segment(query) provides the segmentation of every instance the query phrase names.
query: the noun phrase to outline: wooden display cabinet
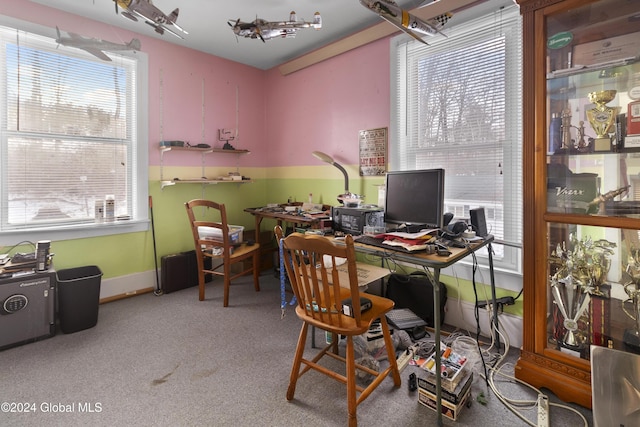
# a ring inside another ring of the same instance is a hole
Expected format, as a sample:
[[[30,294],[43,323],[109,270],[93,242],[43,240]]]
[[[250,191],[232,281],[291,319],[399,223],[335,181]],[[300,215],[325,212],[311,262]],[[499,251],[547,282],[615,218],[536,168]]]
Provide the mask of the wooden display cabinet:
[[[515,372],[517,377],[536,387],[549,389],[563,400],[591,408],[590,346],[599,345],[636,353],[640,352],[638,337],[638,303],[632,304],[632,294],[639,301],[640,267],[638,233],[640,226],[640,35],[640,2],[627,0],[517,0],[523,19],[523,85],[524,111],[523,124],[524,258],[523,262],[524,316],[523,344]]]

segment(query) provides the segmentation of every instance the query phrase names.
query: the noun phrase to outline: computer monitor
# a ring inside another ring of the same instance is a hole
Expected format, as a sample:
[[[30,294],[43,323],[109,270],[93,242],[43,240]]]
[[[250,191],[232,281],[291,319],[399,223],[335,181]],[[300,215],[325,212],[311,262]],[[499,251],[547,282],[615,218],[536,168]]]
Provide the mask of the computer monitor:
[[[397,171],[388,172],[386,176],[386,194],[384,218],[386,223],[407,226],[408,231],[415,232],[423,228],[432,229],[439,229],[443,228],[444,194],[444,183],[445,173],[444,169],[431,169],[427,170]]]

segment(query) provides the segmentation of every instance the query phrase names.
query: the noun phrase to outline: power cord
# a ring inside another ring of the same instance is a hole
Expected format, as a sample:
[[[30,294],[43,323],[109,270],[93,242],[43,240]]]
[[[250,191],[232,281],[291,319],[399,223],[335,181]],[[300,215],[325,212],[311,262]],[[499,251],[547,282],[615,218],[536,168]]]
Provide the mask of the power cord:
[[[542,392],[529,384],[514,377],[504,372],[505,369],[513,364],[502,364],[510,350],[509,336],[500,331],[504,329],[498,315],[498,328],[491,321],[491,343],[487,349],[482,349],[478,340],[456,331],[442,340],[457,352],[468,357],[470,368],[474,367],[471,360],[475,351],[479,354],[484,372],[479,374],[485,381],[488,387],[505,406],[526,424],[535,427],[549,424],[549,418],[548,407],[562,408],[573,412],[582,419],[584,426],[588,427],[588,423],[585,417],[577,410],[567,405],[550,402]],[[536,400],[521,400],[508,398],[500,391],[496,382],[496,375],[531,389],[536,393]],[[537,422],[533,422],[520,412],[524,410],[534,410],[538,408]],[[504,352],[491,352],[494,347],[496,334],[500,336],[504,346]],[[492,319],[492,307],[488,305],[489,315]]]
[[[502,328],[498,317],[499,328],[495,329],[495,333],[499,334],[505,346],[504,354],[501,354],[495,366],[489,369],[489,374],[486,378],[488,385],[499,400],[512,412],[525,423],[534,427],[538,427],[540,423],[534,423],[521,414],[517,407],[523,407],[526,409],[536,409],[541,402],[538,396],[544,396],[541,391],[527,383],[516,378],[512,375],[508,375],[502,372],[505,365],[501,365],[510,349],[509,336],[500,332]],[[497,387],[495,380],[496,375],[500,376],[532,389],[536,394],[536,400],[522,400],[510,399],[504,396]],[[571,411],[578,415],[583,421],[585,427],[588,427],[588,423],[585,417],[577,410],[567,405],[550,402],[546,399],[541,400],[549,405]],[[548,413],[545,421],[548,423]]]
[[[34,250],[35,251],[36,246],[33,242],[29,241],[22,241],[12,246],[5,252],[3,253],[9,254],[15,249],[18,247],[22,245],[30,245]]]

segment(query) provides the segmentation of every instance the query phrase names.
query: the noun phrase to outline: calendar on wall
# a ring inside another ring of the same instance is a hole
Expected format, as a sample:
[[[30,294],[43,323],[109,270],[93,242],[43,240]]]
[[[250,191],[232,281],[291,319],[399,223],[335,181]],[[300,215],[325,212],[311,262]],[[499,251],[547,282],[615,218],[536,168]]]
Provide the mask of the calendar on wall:
[[[359,133],[359,170],[360,176],[374,176],[385,175],[387,168],[387,127],[367,130],[361,130]]]

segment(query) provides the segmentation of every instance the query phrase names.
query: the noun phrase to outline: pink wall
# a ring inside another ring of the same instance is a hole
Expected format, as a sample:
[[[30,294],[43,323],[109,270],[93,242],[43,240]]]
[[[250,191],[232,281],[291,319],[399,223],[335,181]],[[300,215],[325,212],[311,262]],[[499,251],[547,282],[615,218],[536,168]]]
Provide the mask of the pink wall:
[[[319,161],[309,154],[315,149],[330,155],[341,164],[358,164],[358,132],[362,130],[389,126],[390,102],[390,66],[389,39],[383,39],[283,77],[275,67],[267,72],[266,96],[267,132],[269,147],[266,166],[317,165]]]
[[[265,127],[264,100],[264,71],[182,47],[160,40],[83,18],[25,0],[1,0],[0,5],[0,14],[52,28],[51,35],[55,35],[55,25],[63,31],[72,31],[87,37],[94,37],[118,43],[128,42],[133,37],[140,39],[142,52],[148,53],[149,65],[149,165],[160,165],[158,142],[162,139],[176,139],[198,143],[202,142],[203,116],[203,91],[204,95],[204,142],[218,147],[217,134],[219,128],[236,128],[236,86],[239,93],[239,139],[232,144],[236,147],[252,150],[252,155],[239,157],[239,166],[263,166],[267,148],[264,141]],[[200,165],[200,157],[176,152],[171,159],[173,165]],[[229,164],[229,156],[207,156],[207,165]]]
[[[219,148],[224,144],[217,140],[219,128],[235,129],[237,120],[238,126],[238,139],[231,142],[235,148],[251,150],[252,155],[239,158],[240,166],[264,166],[264,157],[267,150],[263,140],[265,126],[264,109],[264,71],[162,41],[152,39],[143,43],[143,48],[157,53],[149,56],[149,113],[150,165],[159,164],[157,142],[161,140],[184,140],[194,144],[203,142]],[[198,156],[177,152],[172,154],[172,164],[199,164],[200,160]],[[207,156],[207,165],[228,165],[230,158],[224,156]],[[202,136],[204,107],[204,141]],[[236,120],[236,104],[238,112]]]

